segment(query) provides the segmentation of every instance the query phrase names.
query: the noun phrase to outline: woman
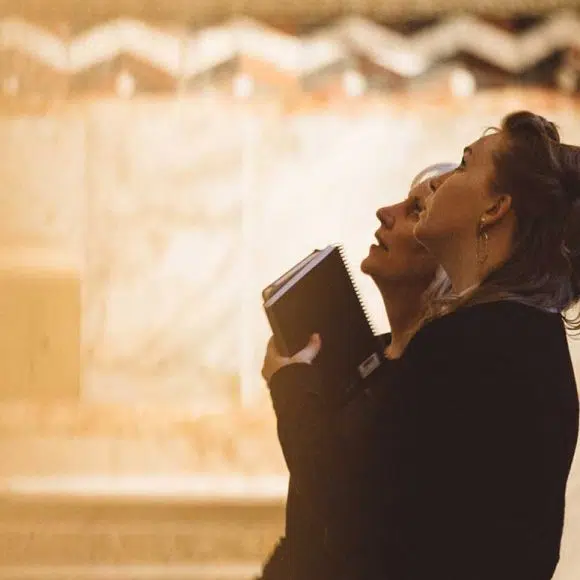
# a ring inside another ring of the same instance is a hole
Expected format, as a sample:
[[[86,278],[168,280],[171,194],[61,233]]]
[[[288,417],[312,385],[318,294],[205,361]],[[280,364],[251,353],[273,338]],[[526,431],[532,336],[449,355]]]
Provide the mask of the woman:
[[[431,294],[442,295],[448,287],[448,279],[437,266],[433,258],[415,238],[413,232],[420,210],[420,203],[430,192],[428,179],[440,175],[454,167],[449,164],[438,164],[427,168],[414,178],[408,198],[398,204],[381,208],[376,213],[381,225],[376,235],[378,244],[373,246],[361,265],[362,271],[374,280],[382,296],[391,330],[384,338],[386,350],[390,355],[400,351],[408,333],[413,329],[422,315],[423,296],[428,288]],[[280,580],[287,578],[314,576],[325,567],[324,548],[324,526],[315,507],[302,500],[291,479],[287,500],[286,535],[280,542],[264,567],[262,580]],[[346,428],[352,428],[371,411],[373,403],[368,390],[359,392],[339,414]],[[268,379],[277,370],[271,366],[265,366],[263,375]],[[380,246],[388,245],[388,252],[381,250]]]
[[[304,395],[304,389],[285,389],[288,379],[306,384],[311,377],[308,362],[317,353],[315,340],[305,350],[301,363],[282,366],[269,382],[278,418],[280,438],[293,459],[292,474],[311,499],[324,506],[328,559],[334,578],[482,580],[549,580],[558,562],[563,523],[565,490],[578,434],[578,396],[566,340],[564,321],[572,328],[579,328],[579,320],[564,317],[579,299],[580,183],[580,150],[561,143],[555,126],[539,116],[524,112],[507,116],[500,130],[468,146],[460,167],[444,179],[434,181],[415,228],[415,237],[433,253],[450,277],[454,294],[434,302],[415,334],[410,333],[401,358],[391,362],[391,381],[372,427],[374,434],[363,456],[339,448],[339,430]],[[359,475],[335,490],[327,473]],[[282,362],[271,347],[266,358]]]
[[[580,224],[578,208],[580,201],[580,148],[561,143],[556,126],[541,117],[525,111],[507,116],[498,132],[485,136],[466,148],[459,169],[432,189],[415,229],[416,238],[432,252],[452,280],[453,295],[435,303],[427,319],[433,319],[412,338],[405,355],[406,378],[422,402],[415,418],[431,427],[433,434],[424,450],[423,475],[432,468],[454,474],[453,480],[433,482],[428,493],[419,492],[432,520],[445,516],[445,525],[437,530],[453,542],[455,554],[441,548],[432,560],[450,566],[458,577],[477,562],[480,569],[477,577],[551,579],[557,564],[563,524],[565,489],[578,435],[578,398],[565,333],[565,321],[571,329],[580,329],[579,320],[568,315],[580,296]],[[425,408],[435,396],[438,404],[453,407],[455,412],[447,413],[445,425],[435,425]],[[436,380],[428,379],[418,368],[419,363],[437,372]],[[433,350],[433,343],[445,344],[445,349]]]

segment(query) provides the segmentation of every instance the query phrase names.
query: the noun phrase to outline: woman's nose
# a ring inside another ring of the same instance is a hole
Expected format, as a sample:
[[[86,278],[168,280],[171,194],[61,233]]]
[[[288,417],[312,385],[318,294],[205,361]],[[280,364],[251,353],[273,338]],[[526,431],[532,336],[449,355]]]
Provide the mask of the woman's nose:
[[[386,228],[391,229],[394,225],[395,219],[393,215],[386,206],[380,209],[375,213],[378,219]]]

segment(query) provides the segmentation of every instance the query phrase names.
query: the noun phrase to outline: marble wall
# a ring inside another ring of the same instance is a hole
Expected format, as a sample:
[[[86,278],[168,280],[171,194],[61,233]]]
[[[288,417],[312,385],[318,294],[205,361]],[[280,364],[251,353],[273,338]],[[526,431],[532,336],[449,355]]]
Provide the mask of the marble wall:
[[[82,400],[100,402],[174,404],[197,414],[255,402],[262,388],[259,371],[268,328],[260,304],[260,288],[313,248],[337,241],[344,243],[363,295],[380,331],[386,327],[378,294],[357,269],[376,228],[375,209],[403,197],[415,172],[437,160],[457,160],[464,145],[511,110],[525,106],[543,112],[560,123],[565,137],[576,142],[580,135],[580,107],[578,101],[543,92],[504,91],[478,94],[470,100],[416,97],[344,102],[288,113],[277,100],[243,103],[212,95],[183,99],[98,100],[57,105],[42,114],[0,115],[0,140],[4,153],[0,162],[0,278],[15,287],[7,292],[40,308],[37,297],[26,298],[14,278],[29,286],[47,284],[45,296],[60,296],[47,312],[68,309],[57,317],[67,328],[62,347],[54,348],[51,357],[61,357],[59,374],[39,385],[38,394],[58,382],[63,393],[82,393]],[[35,321],[52,327],[36,339],[38,353],[60,332],[47,316],[35,316]],[[2,332],[26,326],[18,307],[9,302],[0,306],[18,316],[23,323],[4,326]],[[3,393],[28,392],[24,373],[19,379]]]
[[[84,387],[87,397],[98,400],[169,402],[190,405],[195,413],[226,406],[237,399],[239,390],[240,295],[243,286],[241,229],[244,203],[243,178],[244,148],[241,113],[234,108],[220,107],[210,101],[137,103],[130,108],[114,102],[96,104],[88,109],[86,119],[87,176],[88,190],[83,322]]]
[[[565,139],[580,141],[580,104],[577,100],[539,91],[482,92],[467,100],[423,96],[364,98],[289,111],[277,100],[237,101],[211,94],[189,98],[115,99],[58,103],[42,113],[14,112],[0,116],[0,142],[5,153],[0,161],[0,281],[4,290],[0,308],[12,317],[0,332],[2,375],[14,377],[1,386],[7,438],[14,429],[23,437],[12,416],[23,418],[27,407],[36,418],[38,399],[58,400],[46,413],[55,420],[41,421],[46,446],[56,427],[59,436],[108,436],[143,440],[149,427],[155,442],[162,436],[153,417],[158,411],[171,425],[211,414],[225,432],[244,408],[262,418],[249,431],[273,435],[272,415],[259,373],[269,331],[260,303],[260,289],[311,249],[336,241],[344,243],[360,288],[380,332],[387,328],[377,291],[357,270],[376,229],[375,208],[403,198],[414,174],[430,162],[458,159],[462,148],[511,110],[526,107],[543,113],[560,123]],[[152,457],[174,457],[168,470],[194,472],[201,467],[199,456],[187,454],[181,427],[170,436],[179,439],[174,455],[156,446]],[[95,457],[108,457],[108,444],[101,439]],[[270,449],[272,470],[280,469],[280,456]],[[94,460],[107,471],[120,462]],[[573,357],[580,363],[580,343],[572,342]]]
[[[112,490],[125,477],[143,478],[218,475],[228,480],[234,475],[285,477],[285,465],[276,441],[274,418],[260,377],[261,358],[269,332],[260,304],[260,289],[314,247],[342,241],[378,331],[387,327],[376,290],[356,269],[376,230],[375,208],[403,198],[414,174],[430,162],[459,159],[462,148],[512,109],[531,108],[559,122],[566,140],[580,143],[580,101],[543,93],[512,91],[479,94],[466,101],[409,97],[357,100],[288,112],[278,101],[237,102],[209,95],[185,99],[104,100],[59,104],[41,113],[14,111],[0,115],[0,305],[0,445],[2,490],[28,485],[37,492],[74,487],[86,491],[95,480]],[[560,580],[576,578],[579,564],[573,550],[580,533],[580,462],[577,458],[571,478]],[[570,342],[576,368],[580,372],[580,341]]]
[[[442,159],[456,160],[462,148],[511,109],[527,105],[525,96],[506,95],[492,99],[478,98],[469,106],[426,106],[421,110],[386,104],[352,112],[340,108],[287,116],[273,102],[256,109],[214,100],[134,103],[130,108],[116,101],[89,106],[86,117],[87,187],[83,324],[84,394],[101,400],[180,401],[196,412],[221,407],[238,398],[251,403],[261,387],[259,371],[268,328],[260,306],[260,289],[304,254],[331,241],[343,241],[356,271],[376,227],[374,210],[403,196],[413,175],[426,164]],[[537,98],[533,104],[560,122],[569,138],[580,135],[580,109]],[[386,326],[375,290],[357,271],[357,277],[379,328]]]

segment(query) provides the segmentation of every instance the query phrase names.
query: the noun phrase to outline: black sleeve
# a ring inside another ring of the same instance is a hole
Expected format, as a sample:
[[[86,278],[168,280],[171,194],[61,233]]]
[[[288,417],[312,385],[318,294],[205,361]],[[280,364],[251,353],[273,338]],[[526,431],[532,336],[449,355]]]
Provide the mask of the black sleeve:
[[[361,390],[358,395],[346,405],[338,409],[326,404],[318,393],[315,370],[309,364],[292,364],[281,369],[273,375],[269,385],[272,400],[277,419],[278,436],[293,482],[305,502],[310,503],[320,513],[327,515],[344,506],[346,502],[360,498],[367,480],[371,479],[372,463],[370,459],[373,450],[368,442],[376,441],[377,420],[380,414],[381,400],[369,390]]]

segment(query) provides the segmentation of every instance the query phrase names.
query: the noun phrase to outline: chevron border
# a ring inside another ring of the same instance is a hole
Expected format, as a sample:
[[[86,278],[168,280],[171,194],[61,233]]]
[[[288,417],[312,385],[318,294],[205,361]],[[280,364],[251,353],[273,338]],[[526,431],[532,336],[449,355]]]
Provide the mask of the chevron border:
[[[464,52],[511,73],[518,73],[536,64],[556,51],[566,48],[580,48],[580,15],[574,11],[562,11],[553,14],[542,23],[522,34],[514,34],[499,29],[472,15],[457,15],[444,18],[436,24],[411,36],[404,36],[362,17],[346,17],[311,35],[299,37],[288,35],[250,19],[236,19],[219,26],[209,27],[196,32],[169,32],[137,20],[119,19],[95,27],[67,41],[38,26],[17,18],[6,18],[0,21],[0,51],[13,51],[21,53],[62,74],[74,75],[123,55],[130,55],[181,81],[207,72],[241,55],[264,62],[283,72],[299,78],[333,65],[349,61],[355,55],[362,55],[377,65],[405,78],[416,78],[438,62]]]

